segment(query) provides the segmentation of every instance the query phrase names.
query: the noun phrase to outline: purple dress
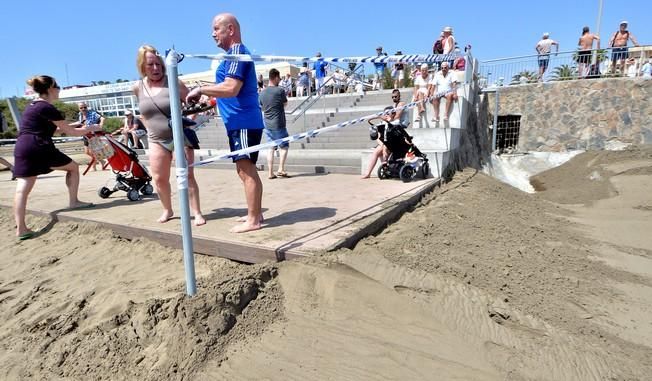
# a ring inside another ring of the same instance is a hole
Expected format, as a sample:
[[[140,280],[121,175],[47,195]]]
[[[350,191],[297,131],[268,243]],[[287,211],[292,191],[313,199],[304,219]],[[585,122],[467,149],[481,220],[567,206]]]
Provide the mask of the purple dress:
[[[73,160],[58,150],[52,141],[52,137],[57,128],[53,121],[65,120],[63,116],[53,105],[45,101],[34,101],[25,108],[19,133],[14,151],[14,175],[19,178],[31,177],[51,172],[53,167],[59,167],[67,165]]]

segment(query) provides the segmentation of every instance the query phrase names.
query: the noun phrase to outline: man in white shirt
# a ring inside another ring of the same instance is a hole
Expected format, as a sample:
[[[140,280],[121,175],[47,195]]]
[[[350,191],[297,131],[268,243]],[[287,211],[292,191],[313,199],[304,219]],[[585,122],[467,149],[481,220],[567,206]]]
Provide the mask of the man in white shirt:
[[[291,73],[287,73],[285,78],[280,81],[279,86],[280,87],[285,90],[286,96],[287,97],[291,97],[292,95],[292,86],[293,88]]]
[[[436,73],[432,81],[432,87],[434,114],[432,121],[436,123],[439,122],[440,100],[442,98],[446,98],[446,111],[443,120],[447,122],[453,102],[457,100],[456,81],[454,74],[449,71],[449,62],[442,62],[440,71]]]
[[[544,74],[548,67],[551,50],[551,48],[554,44],[556,47],[556,55],[559,51],[559,43],[549,38],[549,33],[545,32],[543,35],[541,40],[536,44],[535,49],[538,55],[538,65],[539,67],[538,80],[542,81]]]
[[[650,59],[648,59],[646,63],[643,65],[641,69],[642,77],[648,79],[652,78],[652,58]]]

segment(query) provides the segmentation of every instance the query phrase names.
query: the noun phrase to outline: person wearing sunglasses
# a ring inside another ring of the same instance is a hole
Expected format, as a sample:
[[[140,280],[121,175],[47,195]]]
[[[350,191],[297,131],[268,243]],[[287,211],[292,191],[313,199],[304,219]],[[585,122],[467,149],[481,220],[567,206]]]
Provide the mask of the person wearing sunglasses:
[[[54,170],[66,171],[65,182],[68,188],[68,208],[73,209],[92,207],[92,203],[81,202],[78,198],[78,192],[80,177],[78,164],[56,148],[52,140],[54,133],[58,131],[70,136],[81,136],[100,130],[99,125],[81,125],[75,123],[71,125],[64,120],[64,115],[51,104],[59,98],[60,87],[52,76],[40,75],[30,79],[26,82],[38,95],[24,110],[14,151],[14,174],[18,180],[14,200],[14,212],[17,238],[21,240],[32,238],[36,233],[27,227],[25,217],[28,197],[35,184],[38,175],[49,173]]]

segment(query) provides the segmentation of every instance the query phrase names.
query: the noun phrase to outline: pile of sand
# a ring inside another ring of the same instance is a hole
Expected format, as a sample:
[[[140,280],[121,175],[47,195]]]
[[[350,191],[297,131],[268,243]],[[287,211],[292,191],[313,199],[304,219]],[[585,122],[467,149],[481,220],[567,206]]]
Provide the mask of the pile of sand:
[[[343,250],[302,261],[250,266],[210,257],[196,257],[200,295],[191,299],[185,297],[181,253],[143,240],[127,241],[93,225],[30,221],[30,225],[48,225],[49,232],[36,239],[15,243],[9,211],[1,211],[0,300],[0,378],[77,379],[328,379],[349,380],[372,379],[566,380],[621,379],[645,380],[652,374],[652,243],[651,147],[636,147],[622,152],[586,153],[533,179],[540,193],[529,195],[469,169],[426,198],[421,205],[376,236],[364,239],[352,250]]]
[[[201,291],[197,297],[186,298],[181,253],[144,240],[127,241],[93,224],[49,224],[47,233],[38,238],[18,243],[13,239],[9,212],[4,209],[0,215],[2,234],[0,281],[0,358],[2,379],[58,379],[66,376],[72,379],[182,379],[208,361],[222,361],[227,344],[259,333],[270,323],[281,317],[282,294],[275,279],[277,271],[275,266],[242,266],[219,258],[197,257],[198,285]],[[30,224],[46,226],[49,221],[33,219]]]
[[[575,157],[570,161],[558,167],[533,176],[529,181],[542,198],[561,204],[581,204],[588,203],[598,200],[615,196],[616,192],[613,184],[609,181],[611,177],[621,175],[652,175],[652,146],[631,146],[623,151],[587,151]],[[615,168],[611,171],[608,166],[615,163],[630,163],[628,168]]]

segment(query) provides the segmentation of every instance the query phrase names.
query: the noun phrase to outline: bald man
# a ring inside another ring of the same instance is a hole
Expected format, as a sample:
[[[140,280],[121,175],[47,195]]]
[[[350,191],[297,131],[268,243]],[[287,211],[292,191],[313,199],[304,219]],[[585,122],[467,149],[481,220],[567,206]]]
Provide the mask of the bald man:
[[[261,109],[259,103],[255,67],[253,62],[235,61],[222,61],[216,71],[216,84],[198,87],[190,91],[186,100],[190,102],[197,102],[202,95],[217,98],[218,107],[226,127],[231,152],[260,144],[264,126]],[[240,219],[240,223],[229,230],[234,233],[240,233],[260,229],[263,219],[261,207],[263,186],[255,165],[258,157],[258,151],[249,154],[239,155],[232,158],[236,165],[237,172],[243,183],[248,210],[247,216]],[[242,44],[240,25],[236,18],[232,14],[224,13],[214,17],[212,24],[212,36],[218,47],[223,49],[229,54],[250,54],[249,50]]]

